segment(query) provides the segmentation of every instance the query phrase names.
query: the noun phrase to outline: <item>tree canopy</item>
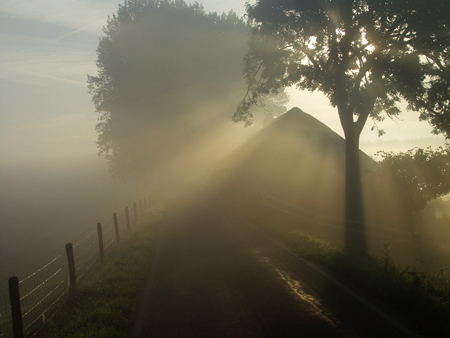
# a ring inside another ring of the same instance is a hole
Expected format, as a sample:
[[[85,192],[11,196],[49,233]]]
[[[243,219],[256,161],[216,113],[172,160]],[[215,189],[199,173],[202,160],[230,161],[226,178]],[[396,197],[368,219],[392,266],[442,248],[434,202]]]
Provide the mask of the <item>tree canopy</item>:
[[[241,103],[235,115],[235,120],[242,120],[249,124],[252,117],[248,109],[261,96],[287,86],[296,86],[300,89],[323,92],[329,99],[332,105],[338,108],[345,131],[355,116],[356,131],[360,132],[369,116],[378,120],[383,118],[383,113],[388,116],[396,116],[401,112],[397,105],[402,98],[407,101],[410,109],[420,111],[422,119],[428,119],[437,132],[450,133],[450,118],[448,90],[450,86],[450,2],[440,0],[407,0],[403,1],[359,0],[306,0],[300,1],[280,0],[260,0],[254,5],[247,5],[248,16],[253,20],[253,32],[250,43],[250,48],[246,56],[244,70],[249,93]]]
[[[246,125],[251,125],[253,117],[250,108],[264,96],[277,91],[282,87],[295,86],[300,90],[321,91],[337,109],[346,140],[346,216],[349,228],[356,227],[360,234],[363,229],[364,217],[359,162],[359,137],[369,117],[377,121],[401,114],[399,103],[403,100],[407,102],[409,109],[420,112],[420,118],[429,121],[436,133],[443,133],[450,138],[450,1],[441,0],[259,0],[253,5],[247,4],[247,12],[253,28],[244,64],[244,74],[248,92],[232,116],[234,121],[244,121]]]
[[[392,152],[381,151],[376,154],[382,158],[377,167],[380,179],[387,178],[391,178],[395,183],[395,187],[390,187],[390,189],[395,191],[396,195],[401,197],[406,209],[410,212],[416,212],[422,210],[426,206],[429,201],[445,195],[450,192],[450,149],[448,145],[434,150],[430,147],[425,149],[419,148],[415,148],[408,151],[395,154]]]
[[[100,39],[97,51],[97,62],[98,76],[88,76],[89,88],[96,110],[101,115],[97,127],[99,152],[108,160],[110,171],[118,177],[135,177],[164,162],[197,141],[199,137],[215,126],[229,120],[238,97],[242,96],[243,84],[241,67],[249,31],[248,25],[233,12],[226,14],[206,13],[198,3],[188,4],[181,0],[132,0],[120,5],[117,13],[110,17]]]

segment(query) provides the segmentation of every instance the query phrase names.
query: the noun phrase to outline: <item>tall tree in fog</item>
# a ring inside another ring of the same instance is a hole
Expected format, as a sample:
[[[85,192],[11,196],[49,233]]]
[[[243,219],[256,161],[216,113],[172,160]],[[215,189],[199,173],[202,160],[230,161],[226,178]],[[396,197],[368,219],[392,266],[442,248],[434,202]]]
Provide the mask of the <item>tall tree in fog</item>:
[[[346,140],[346,196],[347,244],[363,251],[367,245],[361,232],[348,230],[364,230],[364,216],[361,187],[359,159],[359,138],[368,118],[379,121],[387,117],[395,117],[401,113],[398,104],[403,98],[408,104],[408,108],[420,112],[420,118],[429,121],[436,133],[441,132],[450,137],[450,75],[450,2],[439,0],[281,0],[259,0],[255,5],[247,5],[247,13],[253,24],[250,47],[246,55],[244,69],[247,86],[247,95],[241,102],[233,117],[234,121],[244,121],[247,125],[253,123],[249,109],[262,97],[283,87],[295,85],[302,90],[318,90],[324,93],[337,110]]]
[[[249,30],[248,25],[233,12],[227,14],[205,13],[200,4],[187,5],[183,0],[133,0],[120,5],[117,14],[109,18],[97,50],[97,62],[98,76],[88,76],[89,88],[96,110],[101,115],[97,127],[99,152],[108,160],[110,171],[116,176],[124,178],[139,176],[158,164],[167,162],[188,147],[212,126],[229,120],[244,87],[242,76],[242,60],[245,54]]]

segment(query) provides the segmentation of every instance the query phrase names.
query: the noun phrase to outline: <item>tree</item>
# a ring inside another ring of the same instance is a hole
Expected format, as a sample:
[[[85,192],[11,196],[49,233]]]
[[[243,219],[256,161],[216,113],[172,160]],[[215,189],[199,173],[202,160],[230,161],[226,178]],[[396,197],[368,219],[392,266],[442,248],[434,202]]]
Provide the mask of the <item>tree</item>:
[[[377,166],[381,178],[388,177],[392,177],[396,187],[395,192],[397,196],[401,196],[406,209],[411,213],[417,212],[425,208],[428,202],[432,200],[450,193],[450,148],[448,144],[445,148],[441,147],[435,150],[430,147],[424,149],[420,148],[416,148],[396,154],[382,151],[376,154],[382,158]]]
[[[249,30],[248,25],[233,12],[226,14],[206,13],[198,3],[190,5],[181,0],[131,0],[119,6],[118,13],[109,18],[97,50],[97,76],[88,76],[89,90],[96,109],[100,116],[97,128],[99,153],[108,160],[109,168],[113,175],[120,178],[130,178],[139,177],[156,168],[162,173],[171,171],[168,167],[175,167],[174,161],[186,162],[203,150],[192,147],[207,135],[213,133],[228,122],[236,102],[244,87],[242,76],[242,59],[245,53]]]
[[[365,250],[364,217],[359,159],[359,137],[369,117],[377,121],[383,120],[385,116],[394,117],[401,113],[398,104],[402,99],[406,101],[409,109],[419,111],[421,118],[429,121],[436,132],[450,133],[449,89],[450,85],[450,2],[437,0],[259,0],[255,5],[247,5],[247,12],[253,28],[244,64],[244,75],[248,91],[233,115],[233,121],[243,121],[249,126],[253,119],[250,109],[260,98],[283,87],[294,86],[301,90],[322,91],[337,110],[346,140],[346,195],[347,243],[355,249]]]

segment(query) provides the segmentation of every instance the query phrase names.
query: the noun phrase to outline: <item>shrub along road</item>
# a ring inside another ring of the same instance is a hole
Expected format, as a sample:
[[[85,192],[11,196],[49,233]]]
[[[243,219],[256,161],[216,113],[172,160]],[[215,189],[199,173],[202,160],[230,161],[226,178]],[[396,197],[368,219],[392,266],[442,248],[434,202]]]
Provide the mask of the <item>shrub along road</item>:
[[[365,300],[321,268],[296,256],[286,248],[265,235],[253,225],[237,215],[215,196],[183,207],[174,207],[164,226],[148,279],[146,289],[142,296],[134,328],[127,337],[312,337],[418,337],[413,332],[371,302]]]

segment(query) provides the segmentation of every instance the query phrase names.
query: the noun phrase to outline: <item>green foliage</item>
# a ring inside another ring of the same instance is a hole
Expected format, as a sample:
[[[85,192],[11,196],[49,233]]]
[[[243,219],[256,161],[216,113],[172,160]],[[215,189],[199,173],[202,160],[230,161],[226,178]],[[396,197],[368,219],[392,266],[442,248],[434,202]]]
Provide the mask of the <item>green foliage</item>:
[[[299,232],[293,232],[288,238],[293,250],[301,256],[320,263],[357,285],[376,299],[385,303],[409,317],[423,333],[446,337],[450,334],[450,326],[447,319],[450,314],[450,281],[444,270],[431,274],[426,274],[411,267],[401,267],[386,259],[379,259],[345,250],[340,246],[334,245]]]
[[[450,192],[450,148],[447,144],[445,148],[441,147],[434,150],[430,147],[425,149],[419,148],[415,148],[403,153],[394,154],[393,152],[386,152],[382,151],[377,153],[382,159],[377,166],[380,181],[386,178],[391,178],[395,185],[392,190],[396,192],[397,196],[401,196],[403,201],[407,204],[409,210],[416,211],[423,209],[429,201],[445,195]]]
[[[182,0],[132,0],[120,5],[117,13],[109,18],[97,50],[97,76],[88,76],[89,90],[96,109],[100,116],[97,128],[99,153],[108,160],[111,172],[120,178],[138,176],[156,164],[162,162],[187,145],[196,141],[198,136],[208,130],[222,118],[227,121],[234,107],[235,103],[242,94],[243,85],[241,67],[249,30],[249,26],[232,11],[227,14],[206,13],[198,3],[187,4]]]
[[[450,77],[450,2],[438,0],[423,1],[419,0],[394,1],[366,0],[305,0],[301,1],[277,0],[260,0],[254,5],[247,5],[247,12],[254,26],[245,60],[244,69],[248,92],[235,113],[234,120],[250,124],[252,119],[249,109],[259,98],[287,86],[295,86],[303,90],[319,90],[327,96],[333,106],[338,108],[342,125],[347,136],[352,133],[359,135],[368,117],[379,120],[401,114],[397,104],[402,98],[409,103],[409,108],[421,112],[421,118],[429,120],[437,132],[443,132],[450,136],[450,103],[449,99]]]

